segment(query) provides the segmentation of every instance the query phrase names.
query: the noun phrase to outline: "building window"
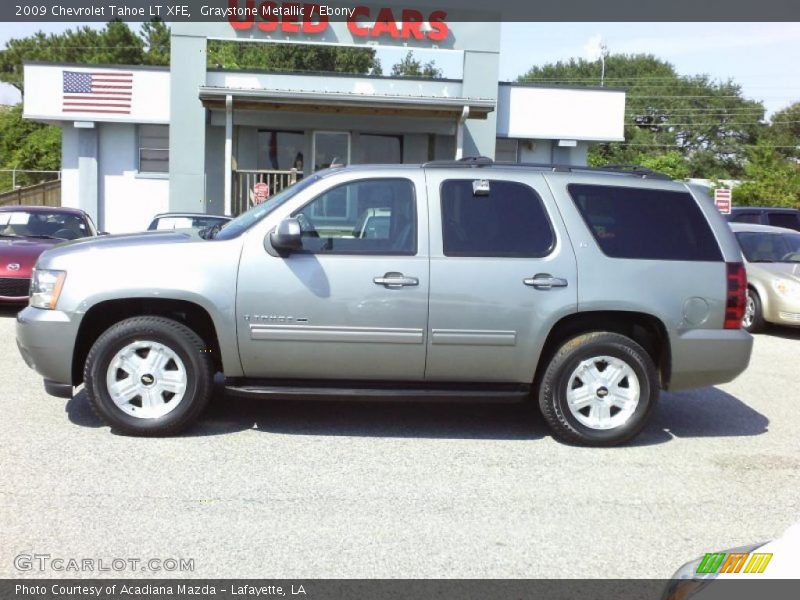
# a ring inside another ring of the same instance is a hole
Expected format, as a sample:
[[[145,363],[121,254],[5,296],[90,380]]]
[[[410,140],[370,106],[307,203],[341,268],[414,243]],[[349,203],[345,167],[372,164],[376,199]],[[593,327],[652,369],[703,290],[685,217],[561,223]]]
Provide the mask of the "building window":
[[[361,134],[359,137],[360,153],[364,164],[393,164],[402,163],[402,136],[396,135],[387,135]]]
[[[139,125],[139,173],[169,173],[169,125]]]
[[[276,170],[287,171],[294,168],[302,173],[304,166],[304,158],[303,151],[305,143],[305,134],[301,131],[258,130],[258,146],[257,169],[262,170]]]
[[[497,138],[496,143],[495,160],[498,162],[507,162],[518,163],[518,140],[505,138]]]

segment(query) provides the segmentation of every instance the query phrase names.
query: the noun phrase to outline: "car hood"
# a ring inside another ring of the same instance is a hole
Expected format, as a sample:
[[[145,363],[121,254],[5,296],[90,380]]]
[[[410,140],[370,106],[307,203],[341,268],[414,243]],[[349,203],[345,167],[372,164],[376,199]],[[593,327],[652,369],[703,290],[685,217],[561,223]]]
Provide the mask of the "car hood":
[[[136,248],[145,246],[150,247],[162,245],[169,245],[178,243],[205,242],[201,238],[196,238],[184,233],[175,233],[171,232],[148,232],[127,234],[109,235],[73,240],[54,248],[47,252],[48,258],[95,250]]]
[[[0,277],[30,277],[30,272],[40,255],[46,250],[65,241],[60,239],[16,238],[0,238]]]
[[[800,263],[747,263],[746,268],[749,277],[761,277],[761,278],[778,276],[800,282]]]

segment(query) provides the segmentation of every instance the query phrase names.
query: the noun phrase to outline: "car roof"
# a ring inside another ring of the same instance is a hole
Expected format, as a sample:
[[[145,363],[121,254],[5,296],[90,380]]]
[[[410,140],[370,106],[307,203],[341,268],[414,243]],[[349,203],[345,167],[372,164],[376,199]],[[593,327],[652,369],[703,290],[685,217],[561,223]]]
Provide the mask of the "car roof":
[[[211,218],[232,219],[232,217],[221,215],[212,214],[196,212],[168,212],[166,213],[161,213],[154,216],[153,220],[160,218],[179,217],[194,217]]]
[[[599,167],[553,163],[522,163],[502,161],[497,162],[487,157],[477,156],[469,156],[461,159],[451,160],[435,160],[420,164],[361,164],[342,166],[335,166],[315,172],[325,178],[332,173],[347,172],[366,172],[380,170],[437,169],[448,169],[475,170],[474,172],[502,170],[560,173],[580,173],[596,175],[625,175],[644,179],[674,181],[668,175],[638,165],[611,165]]]
[[[729,224],[731,228],[734,232],[753,232],[776,233],[792,233],[797,234],[798,232],[792,229],[760,224],[734,222]]]
[[[741,206],[737,207],[732,207],[732,212],[743,212],[747,211],[754,212],[774,212],[795,213],[800,212],[796,209],[787,207],[749,206]]]
[[[37,206],[15,205],[8,205],[4,206],[0,206],[0,212],[5,212],[20,211],[36,213],[54,213],[71,214],[81,216],[85,216],[86,214],[83,210],[70,207],[59,207]]]

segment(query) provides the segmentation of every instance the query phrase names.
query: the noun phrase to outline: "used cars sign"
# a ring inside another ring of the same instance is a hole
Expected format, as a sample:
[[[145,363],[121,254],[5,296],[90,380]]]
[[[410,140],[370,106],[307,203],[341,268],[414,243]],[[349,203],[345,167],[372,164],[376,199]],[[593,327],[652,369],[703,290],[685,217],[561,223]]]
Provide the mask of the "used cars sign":
[[[440,10],[435,10],[426,15],[415,9],[372,8],[365,6],[345,7],[333,7],[310,3],[275,2],[267,1],[256,5],[256,0],[229,0],[227,15],[229,23],[236,30],[249,30],[255,26],[263,32],[281,31],[287,33],[319,34],[327,30],[330,17],[344,17],[353,36],[377,38],[386,37],[399,40],[427,40],[438,42],[445,40],[450,32],[446,22],[447,12]]]

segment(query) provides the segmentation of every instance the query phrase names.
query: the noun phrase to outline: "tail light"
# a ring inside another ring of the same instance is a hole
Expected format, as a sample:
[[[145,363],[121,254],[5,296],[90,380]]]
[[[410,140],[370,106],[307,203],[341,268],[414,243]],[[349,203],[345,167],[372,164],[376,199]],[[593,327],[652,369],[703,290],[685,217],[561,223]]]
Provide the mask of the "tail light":
[[[747,282],[745,268],[742,262],[736,262],[734,263],[726,263],[726,280],[727,284],[726,303],[724,326],[725,329],[740,329],[745,310],[746,292]]]

